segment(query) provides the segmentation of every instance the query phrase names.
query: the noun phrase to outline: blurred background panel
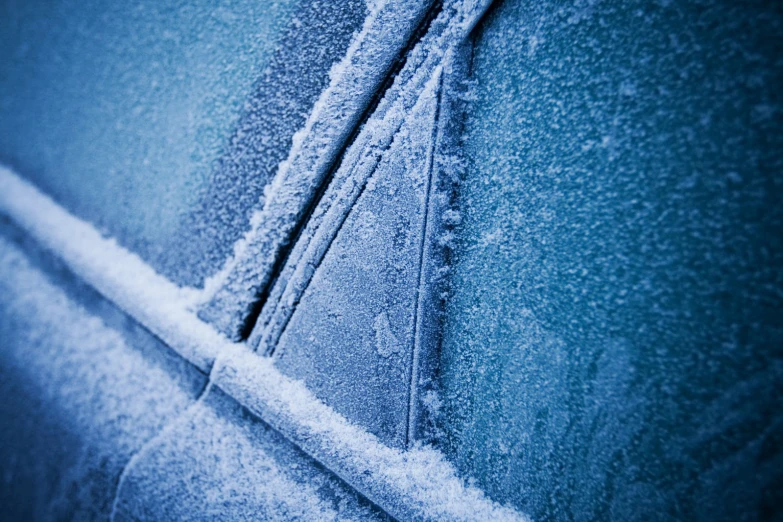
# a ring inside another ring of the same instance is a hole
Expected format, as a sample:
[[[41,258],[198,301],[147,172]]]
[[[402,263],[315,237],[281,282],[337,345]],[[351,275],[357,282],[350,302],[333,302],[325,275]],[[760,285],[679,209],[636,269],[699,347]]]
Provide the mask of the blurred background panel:
[[[332,5],[314,0],[185,2],[180,0],[117,2],[102,0],[5,0],[0,7],[0,160],[39,186],[76,215],[91,222],[139,254],[159,271],[179,283],[197,286],[218,269],[249,224],[250,211],[262,202],[263,189],[287,154],[293,133],[301,127],[315,100],[327,84],[329,67],[343,56],[352,35],[360,26],[367,11],[361,0]]]

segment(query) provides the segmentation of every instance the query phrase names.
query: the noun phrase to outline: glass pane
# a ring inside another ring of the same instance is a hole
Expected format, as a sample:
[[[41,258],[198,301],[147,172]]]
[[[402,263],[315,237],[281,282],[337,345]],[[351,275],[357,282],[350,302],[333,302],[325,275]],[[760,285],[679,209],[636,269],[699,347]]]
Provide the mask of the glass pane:
[[[277,283],[285,281],[284,288],[274,287],[264,310],[256,327],[265,345],[274,347],[275,364],[282,372],[305,383],[315,396],[357,425],[376,435],[382,443],[399,448],[407,446],[416,327],[417,301],[429,186],[431,139],[437,126],[438,91],[432,86],[418,93],[418,100],[382,154],[377,153],[379,146],[365,146],[357,159],[346,157],[289,260],[296,260],[283,271]],[[379,142],[375,136],[357,143]]]
[[[455,257],[442,354],[445,448],[458,467],[500,501],[510,502],[539,520],[744,520],[772,514],[782,478],[783,326],[781,322],[783,247],[781,86],[783,82],[783,13],[763,3],[626,1],[597,4],[508,0],[493,11],[478,32],[473,67],[476,95],[469,112],[465,141],[469,170],[460,198],[463,216]]]
[[[365,10],[359,1],[350,2],[343,7],[316,7],[303,0],[268,2],[233,0],[184,2],[177,0],[143,0],[139,2],[12,0],[2,3],[0,29],[0,160],[10,164],[78,215],[89,220],[141,254],[159,270],[181,283],[196,284],[217,269],[247,225],[249,208],[258,204],[265,184],[287,152],[293,132],[301,126],[317,94],[326,86],[328,67],[342,55]],[[302,89],[291,89],[293,76],[297,76]],[[221,194],[210,188],[222,181]]]

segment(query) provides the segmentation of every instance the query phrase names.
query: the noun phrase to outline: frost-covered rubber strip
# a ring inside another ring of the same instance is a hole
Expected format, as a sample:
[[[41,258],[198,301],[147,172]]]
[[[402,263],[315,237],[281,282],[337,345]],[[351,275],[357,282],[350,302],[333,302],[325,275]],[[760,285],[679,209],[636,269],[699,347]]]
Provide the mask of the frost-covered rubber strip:
[[[303,220],[342,150],[395,63],[433,4],[433,0],[398,0],[379,2],[368,16],[360,33],[354,38],[343,59],[330,70],[330,84],[317,101],[304,127],[293,136],[293,144],[287,160],[282,162],[274,179],[266,191],[264,207],[252,216],[250,231],[235,245],[234,254],[219,272],[204,284],[215,294],[199,311],[199,315],[233,340],[240,340],[247,335],[260,308],[260,300],[270,281],[278,261],[293,241],[298,224]]]
[[[481,15],[486,6],[464,2],[451,2],[432,22],[427,33],[411,50],[402,69],[354,141],[348,148],[334,177],[291,251],[285,265],[276,276],[249,340],[250,345],[258,348],[260,352],[270,354],[275,351],[276,344],[330,244],[376,166],[383,151],[389,147],[396,132],[400,128],[425,86],[440,70],[449,52],[464,40],[473,24]]]
[[[491,501],[480,490],[466,485],[440,452],[427,446],[405,451],[389,448],[318,400],[301,382],[288,378],[275,368],[272,360],[252,353],[245,344],[230,341],[196,316],[192,309],[199,296],[196,290],[178,287],[110,238],[103,237],[93,226],[72,215],[32,185],[7,168],[0,166],[0,211],[61,259],[77,275],[151,331],[182,356],[205,371],[212,365],[211,384],[223,390],[383,509],[400,520],[469,520],[526,521],[526,516]]]
[[[383,83],[385,76],[392,68],[401,49],[405,49],[433,2],[421,0],[384,2],[369,16],[362,31],[350,46],[345,58],[333,68],[330,85],[319,98],[304,128],[295,134],[291,151],[268,188],[264,207],[253,215],[250,232],[235,246],[235,254],[206,285],[215,289],[211,300],[199,310],[199,316],[212,324],[231,339],[240,340],[247,336],[259,311],[263,294],[267,290],[284,253],[295,239],[295,231],[304,219],[353,132],[360,123],[366,108]],[[406,56],[405,69],[417,70],[425,62],[438,62],[449,47],[455,45],[466,36],[487,8],[491,0],[448,0],[432,25],[440,28],[435,35],[427,35],[432,44],[416,46],[415,56]]]
[[[91,225],[72,215],[32,185],[8,169],[0,165],[0,211],[9,217],[43,246],[62,259],[76,275],[92,286],[100,293],[142,324],[182,356],[204,372],[208,372],[215,358],[218,335],[211,327],[198,319],[192,310],[200,297],[200,292],[192,288],[182,288],[157,273],[138,256],[122,247],[113,239],[104,237]]]
[[[390,97],[393,101],[387,109],[373,116],[365,125],[355,144],[351,146],[342,165],[293,249],[288,261],[278,277],[248,342],[260,352],[270,354],[274,352],[278,340],[330,246],[379,163],[383,153],[390,145],[394,137],[424,90],[429,92],[423,96],[434,96],[437,92],[439,69],[433,70],[419,68],[409,81],[404,82],[405,87],[399,95]]]

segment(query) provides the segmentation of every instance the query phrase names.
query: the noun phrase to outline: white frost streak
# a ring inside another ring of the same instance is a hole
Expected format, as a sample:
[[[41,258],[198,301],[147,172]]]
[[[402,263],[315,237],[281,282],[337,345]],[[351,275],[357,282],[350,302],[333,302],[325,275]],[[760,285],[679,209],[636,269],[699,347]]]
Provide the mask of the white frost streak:
[[[113,239],[104,237],[91,225],[70,214],[50,198],[6,168],[0,165],[0,209],[45,247],[54,252],[66,262],[72,271],[129,314],[138,320],[188,360],[203,370],[208,370],[214,360],[216,341],[221,339],[213,329],[196,318],[190,307],[199,300],[199,292],[191,288],[181,288],[157,273],[139,257],[122,247]]]
[[[441,453],[428,447],[402,451],[383,446],[374,436],[355,426],[316,398],[302,383],[286,377],[275,368],[271,360],[250,352],[244,344],[232,343],[198,318],[189,308],[200,298],[194,289],[181,288],[157,273],[137,256],[118,245],[113,239],[103,237],[94,227],[70,214],[47,196],[6,168],[0,166],[0,210],[43,245],[60,256],[74,272],[197,366],[205,370],[215,361],[211,376],[212,382],[263,419],[393,515],[406,519],[425,520],[528,520],[520,513],[492,502],[479,489],[467,487]]]
[[[401,520],[498,521],[528,521],[527,517],[511,509],[492,502],[478,489],[466,486],[440,452],[428,447],[417,447],[405,452],[382,445],[375,436],[353,425],[320,401],[300,382],[287,378],[275,369],[271,359],[259,357],[245,349],[238,349],[235,344],[216,364],[213,374],[213,382],[330,468],[369,498]]]

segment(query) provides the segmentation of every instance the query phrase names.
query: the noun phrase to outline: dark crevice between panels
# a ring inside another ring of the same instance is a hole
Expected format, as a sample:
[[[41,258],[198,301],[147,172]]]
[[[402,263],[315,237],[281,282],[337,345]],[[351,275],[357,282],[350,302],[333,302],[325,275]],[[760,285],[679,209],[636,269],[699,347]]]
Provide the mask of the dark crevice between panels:
[[[405,64],[410,52],[429,29],[433,21],[440,13],[443,7],[442,0],[436,0],[430,8],[394,61],[381,85],[370,99],[357,122],[340,149],[314,195],[305,208],[292,231],[290,239],[283,246],[273,265],[271,274],[240,329],[240,341],[247,340],[256,324],[262,309],[288,261],[294,247],[299,240],[314,211],[317,207],[340,166],[346,152],[353,143],[364,125],[373,114],[386,93]]]

